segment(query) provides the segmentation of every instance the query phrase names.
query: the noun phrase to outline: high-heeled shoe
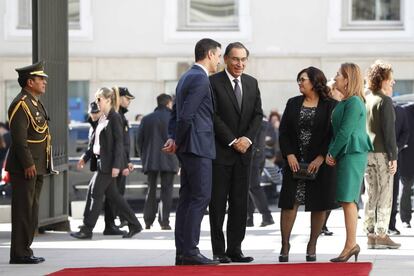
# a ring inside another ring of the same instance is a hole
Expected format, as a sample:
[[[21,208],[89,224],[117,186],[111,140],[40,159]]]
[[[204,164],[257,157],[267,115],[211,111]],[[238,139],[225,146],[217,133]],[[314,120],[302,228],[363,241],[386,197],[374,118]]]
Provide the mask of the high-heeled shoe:
[[[308,252],[310,252],[309,247],[309,242],[307,246],[306,261],[309,262],[315,262],[316,260],[316,252],[315,254],[316,249],[312,251],[315,253],[311,254]]]
[[[358,259],[358,256],[360,252],[360,248],[358,244],[356,244],[349,252],[342,256],[339,256],[330,260],[332,262],[346,262],[353,256],[355,256],[355,263]]]
[[[289,260],[289,255],[290,247],[290,243],[288,246],[287,254],[283,254],[282,252],[284,252],[283,247],[282,247],[279,257],[279,262],[288,262]]]

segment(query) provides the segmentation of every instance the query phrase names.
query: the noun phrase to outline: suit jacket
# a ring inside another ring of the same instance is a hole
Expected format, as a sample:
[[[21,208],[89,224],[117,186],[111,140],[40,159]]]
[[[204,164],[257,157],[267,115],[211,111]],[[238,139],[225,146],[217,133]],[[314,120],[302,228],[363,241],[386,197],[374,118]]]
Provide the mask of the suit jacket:
[[[29,167],[35,165],[38,175],[46,174],[48,172],[47,163],[47,136],[49,135],[48,126],[48,115],[41,102],[36,100],[30,93],[22,89],[21,91],[12,102],[9,108],[8,113],[10,122],[11,144],[6,164],[6,171],[13,173],[24,173],[24,169]],[[46,127],[46,131],[40,130],[36,130],[34,126]]]
[[[122,120],[120,114],[113,109],[111,109],[107,116],[108,123],[106,127],[101,131],[99,136],[100,146],[100,170],[104,173],[109,174],[112,172],[112,168],[117,168],[121,170],[127,167],[127,160],[125,154],[123,142],[123,127]]]
[[[367,132],[366,111],[364,104],[360,98],[356,96],[353,96],[340,102],[336,107],[332,115],[333,139],[329,147],[329,153],[337,160],[345,154],[352,153],[362,153],[372,151],[373,147]]]
[[[414,102],[403,106],[406,113],[408,124],[409,122],[409,138],[407,143],[408,147],[402,150],[400,154],[400,159],[398,164],[400,171],[400,175],[403,177],[414,178],[414,171],[413,167],[414,157]]]
[[[395,122],[396,142],[397,142],[398,152],[401,152],[408,144],[410,133],[410,126],[404,109],[401,105],[394,104],[394,108],[396,117]]]
[[[128,163],[130,163],[131,162],[130,157],[130,142],[129,127],[129,123],[125,115],[128,111],[129,110],[123,107],[121,105],[118,113],[120,114],[122,122],[123,134],[123,143],[125,152],[125,156]]]
[[[303,157],[306,163],[310,163],[319,155],[326,156],[329,144],[332,137],[331,118],[332,111],[337,103],[335,100],[328,98],[320,98],[316,109],[311,136],[307,151]],[[336,208],[335,197],[336,169],[328,166],[323,162],[319,169],[316,179],[306,186],[305,210],[314,211],[326,210]],[[280,148],[283,156],[286,160],[289,154],[294,154],[299,161],[300,152],[299,147],[299,136],[300,132],[299,119],[300,111],[305,97],[301,95],[289,99],[286,105],[281,121],[279,129],[279,138]],[[281,192],[279,200],[279,207],[286,209],[292,209],[294,204],[297,184],[297,180],[293,179],[292,171],[286,161],[283,170],[283,180]]]
[[[224,165],[231,165],[235,163],[236,159],[241,156],[244,164],[250,164],[252,148],[251,146],[246,153],[242,154],[233,149],[229,144],[235,139],[244,136],[248,138],[253,142],[262,122],[263,114],[260,93],[257,80],[246,74],[241,74],[242,92],[242,106],[240,111],[231,82],[225,70],[209,77],[215,100],[215,107],[214,128],[216,135],[216,140],[217,157],[212,163]]]
[[[213,100],[208,77],[204,70],[199,65],[193,65],[180,79],[177,85],[176,92],[176,96],[169,124],[169,137],[175,140],[177,147],[177,153],[191,153],[206,158],[213,159],[217,156],[214,141],[213,119],[214,113]]]
[[[164,106],[159,106],[151,113],[143,118],[140,125],[137,140],[143,167],[143,172],[153,171],[178,172],[178,161],[175,155],[168,154],[161,151],[164,144],[168,137],[168,124],[171,114],[171,110]]]

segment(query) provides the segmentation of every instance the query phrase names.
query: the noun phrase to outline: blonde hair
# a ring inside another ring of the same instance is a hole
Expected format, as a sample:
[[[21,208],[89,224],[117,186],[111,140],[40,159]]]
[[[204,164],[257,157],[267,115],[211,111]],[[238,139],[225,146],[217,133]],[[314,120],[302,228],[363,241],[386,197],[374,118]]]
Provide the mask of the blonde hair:
[[[107,87],[103,87],[97,90],[95,97],[96,96],[97,97],[101,96],[105,98],[106,99],[110,99],[111,101],[111,107],[115,109],[116,112],[118,112],[119,108],[119,89],[116,87],[112,88],[112,89]]]
[[[346,89],[346,95],[344,95],[344,99],[348,98],[352,96],[356,96],[360,97],[365,103],[364,86],[364,80],[360,68],[357,64],[351,63],[342,63],[340,69],[341,73],[348,81],[348,83]]]

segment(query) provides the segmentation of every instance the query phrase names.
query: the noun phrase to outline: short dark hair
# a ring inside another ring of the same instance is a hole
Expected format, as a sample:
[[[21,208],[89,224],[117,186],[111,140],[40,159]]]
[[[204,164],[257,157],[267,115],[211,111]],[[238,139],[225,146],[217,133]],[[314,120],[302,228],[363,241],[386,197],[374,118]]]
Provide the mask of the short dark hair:
[[[21,76],[18,78],[18,82],[21,88],[25,88],[27,85],[28,80],[30,79],[34,80],[34,77],[30,76]]]
[[[306,73],[308,74],[309,80],[311,83],[313,87],[313,89],[320,97],[325,98],[329,97],[330,88],[327,85],[327,80],[323,72],[319,69],[315,67],[311,66],[309,67],[304,69],[299,72],[297,76],[297,81],[301,80],[300,79],[301,74]]]
[[[157,99],[157,105],[160,106],[165,106],[170,102],[173,100],[171,96],[167,94],[163,93],[163,94],[158,95],[156,99]]]
[[[234,48],[241,49],[245,49],[247,56],[248,58],[249,56],[249,50],[240,42],[232,42],[234,43],[230,43],[226,48],[225,51],[224,56],[228,56],[232,49]]]
[[[196,46],[195,47],[195,61],[197,62],[202,60],[207,57],[208,52],[211,50],[215,52],[216,50],[216,48],[221,48],[221,44],[216,41],[213,40],[208,38],[204,38],[197,42]]]

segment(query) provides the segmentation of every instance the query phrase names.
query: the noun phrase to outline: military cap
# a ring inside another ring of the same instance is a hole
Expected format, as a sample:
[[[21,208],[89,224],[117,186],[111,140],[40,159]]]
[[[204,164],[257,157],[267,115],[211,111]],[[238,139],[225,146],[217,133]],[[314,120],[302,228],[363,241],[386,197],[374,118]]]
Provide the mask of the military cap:
[[[129,92],[128,88],[124,87],[119,87],[119,94],[120,96],[124,96],[130,99],[135,99],[135,97]]]
[[[89,106],[88,113],[98,113],[100,111],[98,106],[96,102],[91,102]]]
[[[36,63],[25,67],[15,69],[18,73],[19,74],[19,78],[27,78],[31,76],[37,76],[46,77],[47,79],[48,75],[44,72],[44,62],[42,61],[40,61]]]

